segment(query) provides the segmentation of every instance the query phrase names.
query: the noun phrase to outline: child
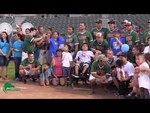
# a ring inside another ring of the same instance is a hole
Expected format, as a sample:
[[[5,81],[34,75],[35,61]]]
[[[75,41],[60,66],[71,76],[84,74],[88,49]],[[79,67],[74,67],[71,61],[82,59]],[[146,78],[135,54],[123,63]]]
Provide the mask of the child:
[[[90,64],[92,60],[90,59],[94,58],[94,55],[92,51],[89,51],[89,47],[88,47],[87,43],[84,43],[82,46],[82,50],[78,51],[77,54],[75,58],[76,62],[75,71],[75,77],[78,77],[76,78],[80,77],[84,77],[85,72],[86,72],[89,67]],[[79,69],[83,70],[82,71],[79,75]]]
[[[150,87],[150,80],[149,73],[143,71],[139,71],[138,74],[138,82],[140,90],[140,98],[143,99],[149,99],[150,95],[149,93]],[[138,64],[139,68],[145,68],[149,69],[149,67],[147,63],[145,61],[144,55],[142,54],[140,54],[136,56],[136,63]]]
[[[49,84],[49,75],[50,77],[52,72],[52,68],[50,68],[50,66],[47,62],[46,64],[45,62],[44,67],[43,73],[40,74],[40,85],[42,86],[46,86],[44,85],[48,86]]]
[[[125,93],[124,91],[126,90],[124,90],[126,87],[125,82],[123,81],[125,78],[125,72],[123,68],[123,61],[119,59],[119,60],[116,61],[116,67],[117,79],[119,80],[119,84],[117,85],[119,85],[119,89],[118,93],[121,95]]]
[[[73,59],[71,53],[69,51],[71,47],[68,45],[64,45],[63,51],[64,50],[62,53],[62,59],[63,73],[63,77],[65,78],[65,82],[66,81],[68,77],[70,80],[71,69],[71,65],[70,65],[72,61],[73,63]]]
[[[52,76],[53,74],[52,83],[55,87],[56,86],[60,83],[61,86],[62,84],[62,87],[65,83],[65,81],[63,77],[62,76],[62,72],[63,74],[62,69],[62,51],[63,50],[59,49],[55,52],[57,52],[57,57],[53,57],[52,60],[52,65],[53,69]]]

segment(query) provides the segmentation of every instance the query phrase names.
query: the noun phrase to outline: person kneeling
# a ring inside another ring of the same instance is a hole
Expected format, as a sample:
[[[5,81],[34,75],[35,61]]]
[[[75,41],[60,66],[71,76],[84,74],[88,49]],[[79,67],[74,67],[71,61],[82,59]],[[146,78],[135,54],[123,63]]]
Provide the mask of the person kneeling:
[[[94,92],[94,87],[92,86],[96,83],[101,85],[105,92],[106,90],[108,93],[107,85],[112,82],[111,72],[111,68],[109,64],[107,63],[108,59],[105,57],[106,56],[102,54],[98,56],[97,60],[92,63],[91,69],[91,73],[89,79],[89,80],[92,90],[91,94],[95,93]]]
[[[23,80],[26,85],[27,80],[25,79],[30,78],[34,79],[33,80],[33,82],[35,82],[35,78],[38,78],[40,74],[40,69],[41,67],[39,62],[37,61],[39,60],[34,59],[34,54],[32,53],[28,53],[28,58],[24,59],[21,63],[19,69],[19,73]]]

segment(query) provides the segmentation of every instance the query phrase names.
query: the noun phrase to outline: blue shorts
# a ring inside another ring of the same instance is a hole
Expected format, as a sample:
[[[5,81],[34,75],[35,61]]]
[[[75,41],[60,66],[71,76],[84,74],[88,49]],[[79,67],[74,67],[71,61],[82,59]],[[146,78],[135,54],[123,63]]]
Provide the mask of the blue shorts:
[[[41,73],[40,76],[40,80],[49,80],[49,75],[47,74]]]
[[[69,67],[63,67],[63,77],[69,77],[71,74],[71,68]]]
[[[0,56],[0,67],[3,66],[8,66],[9,62],[9,60],[4,56]]]

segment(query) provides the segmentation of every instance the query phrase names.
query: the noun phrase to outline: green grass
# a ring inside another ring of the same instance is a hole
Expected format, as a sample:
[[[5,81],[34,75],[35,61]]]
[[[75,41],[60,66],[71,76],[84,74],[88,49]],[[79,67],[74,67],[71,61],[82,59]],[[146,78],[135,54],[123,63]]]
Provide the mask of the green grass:
[[[9,63],[7,72],[9,79],[14,79],[15,77],[15,70],[14,61],[12,59]]]

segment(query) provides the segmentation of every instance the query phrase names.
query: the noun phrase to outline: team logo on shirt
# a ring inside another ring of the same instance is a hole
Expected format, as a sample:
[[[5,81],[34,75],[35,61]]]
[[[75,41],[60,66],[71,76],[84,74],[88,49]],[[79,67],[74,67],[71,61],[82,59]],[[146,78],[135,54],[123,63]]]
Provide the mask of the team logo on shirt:
[[[66,42],[72,42],[72,38],[68,38],[67,37]]]
[[[114,34],[110,33],[106,35],[108,36],[106,37],[114,37]]]

